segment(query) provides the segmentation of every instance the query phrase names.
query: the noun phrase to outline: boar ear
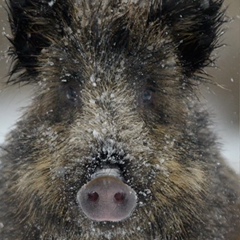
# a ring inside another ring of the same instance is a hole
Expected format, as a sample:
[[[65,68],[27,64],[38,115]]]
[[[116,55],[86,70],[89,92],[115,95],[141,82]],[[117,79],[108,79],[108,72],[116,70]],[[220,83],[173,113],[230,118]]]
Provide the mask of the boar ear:
[[[37,73],[38,61],[38,56],[43,48],[47,48],[51,43],[62,37],[64,33],[63,30],[64,26],[71,24],[71,5],[65,0],[57,0],[59,1],[51,0],[9,0],[8,5],[9,20],[10,22],[12,33],[12,38],[9,39],[12,44],[10,52],[14,57],[15,63],[12,70],[11,75],[25,68],[27,72],[33,74]]]
[[[184,70],[187,75],[190,75],[208,65],[210,61],[209,57],[212,51],[216,46],[216,41],[219,32],[219,28],[223,22],[223,13],[220,9],[222,5],[222,0],[173,0],[162,0],[162,12],[163,20],[169,27],[173,41],[176,45],[179,58]]]

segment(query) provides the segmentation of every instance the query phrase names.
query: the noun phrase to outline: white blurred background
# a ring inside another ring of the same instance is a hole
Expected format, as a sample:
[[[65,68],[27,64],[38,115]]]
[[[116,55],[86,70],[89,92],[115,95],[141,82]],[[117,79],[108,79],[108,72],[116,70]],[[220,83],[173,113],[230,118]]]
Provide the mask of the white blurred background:
[[[221,38],[221,42],[227,45],[216,51],[215,52],[217,59],[218,57],[217,64],[218,68],[207,69],[207,72],[212,75],[215,81],[224,88],[209,86],[203,90],[203,98],[213,116],[215,130],[219,136],[219,140],[222,144],[222,153],[235,171],[240,173],[240,120],[239,116],[240,108],[240,100],[239,96],[240,90],[240,0],[225,0],[225,6],[228,6],[227,15],[231,18],[230,22],[224,25],[226,32]],[[4,85],[7,79],[6,75],[9,69],[9,60],[6,56],[6,51],[9,45],[9,44],[4,34],[10,34],[6,13],[4,0],[0,0],[0,84],[0,143],[3,143],[4,137],[9,130],[14,127],[14,124],[21,114],[21,108],[29,103],[31,99],[31,87],[21,87],[17,86],[11,87]]]

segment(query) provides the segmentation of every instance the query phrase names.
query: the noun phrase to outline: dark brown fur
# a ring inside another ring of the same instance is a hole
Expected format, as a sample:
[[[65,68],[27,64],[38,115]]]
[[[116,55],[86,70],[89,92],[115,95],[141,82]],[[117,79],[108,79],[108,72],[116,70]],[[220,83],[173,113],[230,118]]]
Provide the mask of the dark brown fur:
[[[8,0],[10,21],[13,35],[11,40],[15,63],[11,73],[10,83],[22,82],[36,85],[36,94],[32,103],[7,138],[2,156],[0,203],[0,240],[31,240],[35,239],[74,240],[80,239],[145,240],[210,240],[214,239],[240,240],[240,206],[239,179],[234,172],[229,169],[221,158],[214,134],[209,129],[210,121],[207,113],[198,101],[199,83],[206,81],[203,76],[202,69],[211,62],[210,55],[217,43],[218,32],[223,20],[221,9],[222,0],[164,0],[138,1],[108,0],[104,1],[42,0]],[[106,167],[119,169],[122,179],[136,191],[138,198],[137,207],[128,219],[118,222],[95,222],[88,219],[83,213],[77,203],[76,196],[79,189],[90,180],[93,173]]]

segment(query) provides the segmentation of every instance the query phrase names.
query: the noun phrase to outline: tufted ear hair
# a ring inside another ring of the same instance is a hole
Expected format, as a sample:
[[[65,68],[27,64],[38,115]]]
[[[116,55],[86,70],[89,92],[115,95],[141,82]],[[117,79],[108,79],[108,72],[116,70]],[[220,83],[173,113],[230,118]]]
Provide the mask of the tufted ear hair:
[[[26,69],[28,73],[35,74],[37,71],[38,63],[37,58],[41,51],[53,42],[62,37],[64,33],[63,31],[64,27],[71,25],[73,7],[70,3],[72,1],[60,0],[9,0],[7,4],[8,6],[8,12],[10,24],[12,32],[12,38],[9,39],[12,44],[12,47],[9,52],[15,57],[15,63],[11,73],[10,74],[12,75],[22,69]]]
[[[217,46],[217,38],[219,34],[219,29],[223,22],[224,11],[221,12],[222,0],[162,0],[162,21],[169,26],[169,30],[173,40],[176,44],[180,61],[186,74],[190,75],[209,64],[209,57],[212,51]]]

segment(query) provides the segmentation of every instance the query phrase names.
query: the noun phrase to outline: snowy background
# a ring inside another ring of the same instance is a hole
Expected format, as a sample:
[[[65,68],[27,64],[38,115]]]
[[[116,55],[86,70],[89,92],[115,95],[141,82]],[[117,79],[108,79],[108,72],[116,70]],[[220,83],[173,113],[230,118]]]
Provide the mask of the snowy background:
[[[219,138],[219,140],[222,144],[222,153],[235,171],[240,173],[240,120],[239,116],[240,108],[240,100],[239,96],[240,90],[240,0],[226,0],[224,5],[229,6],[227,13],[232,19],[229,23],[225,25],[226,32],[222,37],[222,43],[227,44],[225,46],[215,52],[217,59],[218,57],[217,64],[218,68],[207,69],[208,73],[214,76],[215,81],[224,87],[224,88],[210,86],[204,89],[203,94],[203,101],[205,101],[210,111],[213,115],[214,126]],[[23,87],[19,88],[19,86],[7,87],[3,84],[7,79],[6,75],[9,69],[9,62],[7,57],[6,59],[6,49],[8,48],[9,44],[4,35],[10,33],[9,31],[6,13],[4,9],[5,4],[3,0],[0,0],[0,28],[1,32],[0,39],[0,121],[0,143],[4,142],[4,137],[9,130],[13,128],[14,124],[21,114],[22,107],[27,105],[31,99],[31,93],[32,89],[29,87]]]

